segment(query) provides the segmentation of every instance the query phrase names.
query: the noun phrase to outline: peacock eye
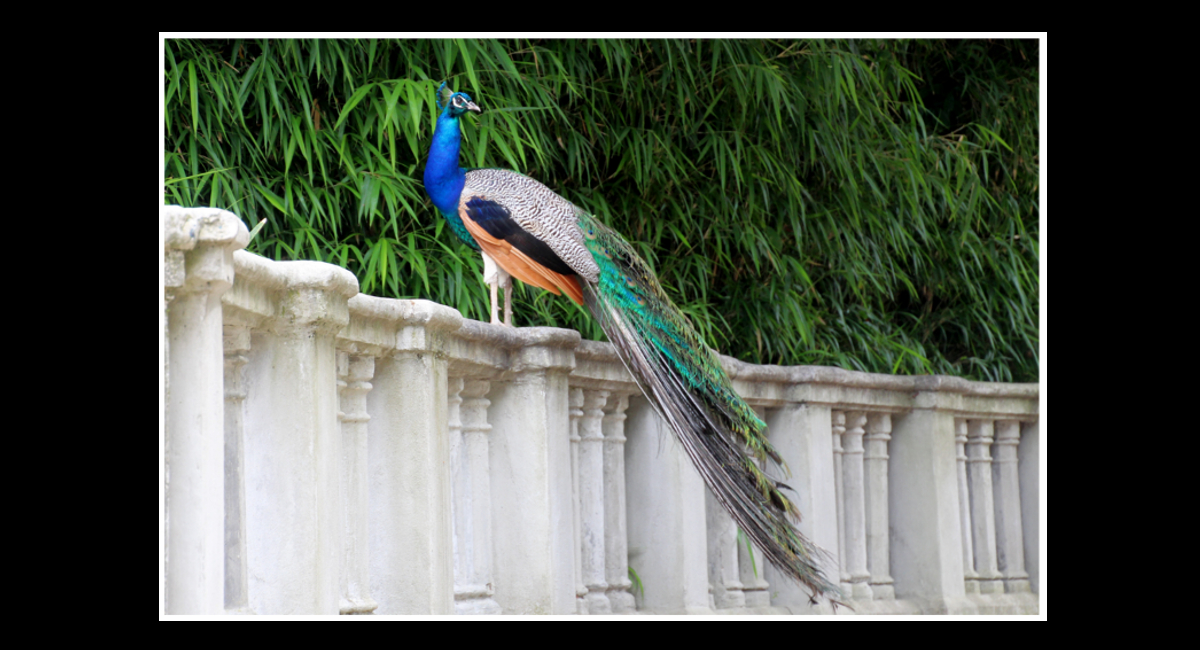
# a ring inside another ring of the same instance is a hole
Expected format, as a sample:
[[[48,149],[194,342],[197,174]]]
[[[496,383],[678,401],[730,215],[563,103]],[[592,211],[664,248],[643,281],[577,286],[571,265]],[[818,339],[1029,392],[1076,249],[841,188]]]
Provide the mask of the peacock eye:
[[[463,101],[460,97],[456,97],[452,99],[452,102],[455,107],[460,107],[463,105]]]

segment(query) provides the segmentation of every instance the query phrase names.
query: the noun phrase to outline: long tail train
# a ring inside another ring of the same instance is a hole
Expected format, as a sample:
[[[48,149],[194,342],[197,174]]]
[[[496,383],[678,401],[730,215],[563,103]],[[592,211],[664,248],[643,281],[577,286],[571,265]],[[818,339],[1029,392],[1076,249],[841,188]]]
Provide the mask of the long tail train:
[[[582,282],[585,305],[596,318],[646,396],[669,425],[713,494],[771,563],[810,589],[814,604],[817,596],[828,598],[836,606],[843,603],[840,590],[826,579],[817,562],[828,555],[803,536],[789,521],[789,516],[799,521],[799,511],[781,492],[785,485],[768,477],[760,468],[767,457],[786,469],[778,454],[763,434],[764,424],[734,390],[717,357],[683,315],[669,300],[649,267],[620,235],[580,210],[580,224],[588,248],[601,269],[597,283]]]

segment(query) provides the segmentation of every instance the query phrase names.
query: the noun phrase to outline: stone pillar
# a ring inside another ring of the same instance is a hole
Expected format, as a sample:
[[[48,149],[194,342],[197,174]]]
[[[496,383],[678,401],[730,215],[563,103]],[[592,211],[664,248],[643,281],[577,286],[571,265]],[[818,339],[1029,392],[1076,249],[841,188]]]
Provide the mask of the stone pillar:
[[[629,395],[619,394],[608,397],[603,423],[604,441],[604,463],[605,559],[606,581],[609,586],[608,596],[613,613],[633,613],[636,609],[635,599],[629,590],[632,586],[628,570],[628,545],[627,541],[625,467],[624,445],[626,441],[624,431]]]
[[[454,469],[455,539],[456,574],[455,581],[456,614],[499,614],[502,610],[493,598],[492,539],[488,436],[492,428],[487,419],[488,408],[491,403],[486,397],[492,385],[487,380],[461,380],[461,435],[460,448],[453,456],[456,460]],[[452,382],[451,392],[453,396],[457,382]]]
[[[846,416],[846,431],[843,437],[843,490],[845,497],[845,560],[851,585],[850,598],[869,600],[873,597],[869,583],[870,574],[867,568],[866,544],[865,483],[863,461],[864,450],[863,439],[866,416],[863,412],[848,412]]]
[[[357,281],[347,270],[317,262],[269,262],[257,257],[242,264],[239,257],[239,283],[253,271],[263,274],[254,284],[274,289],[275,311],[252,336],[253,354],[246,368],[250,389],[246,403],[245,445],[247,544],[250,568],[249,605],[258,614],[338,614],[339,606],[343,505],[339,475],[342,453],[338,408],[335,336],[349,321],[347,299],[358,293]]]
[[[866,494],[865,505],[866,515],[867,565],[871,576],[869,582],[875,600],[890,600],[894,598],[894,588],[889,566],[890,545],[888,499],[888,443],[892,426],[890,413],[871,413],[867,419],[864,461],[865,466]]]
[[[939,392],[940,378],[917,378],[919,389],[913,400],[914,410],[902,416],[893,416],[892,439],[889,443],[889,516],[891,531],[890,569],[897,598],[916,600],[925,613],[948,613],[963,598],[962,554],[959,525],[953,406],[957,405],[955,396]]]
[[[586,597],[588,590],[583,581],[581,517],[580,510],[580,478],[579,451],[580,441],[579,427],[583,412],[584,397],[582,388],[571,388],[569,394],[569,406],[571,453],[572,482],[573,526],[575,544],[574,571],[576,587],[576,610],[578,614],[584,615],[589,613]]]
[[[768,564],[760,550],[752,543],[748,543],[745,535],[741,535],[737,547],[739,576],[744,597],[745,606],[749,608],[769,607],[771,603],[770,590],[771,585],[765,577],[765,569]]]
[[[846,533],[844,475],[844,450],[842,442],[845,431],[845,412],[834,410],[832,414],[832,445],[834,460],[837,528],[838,536],[838,576],[839,586],[844,596],[849,598],[852,591],[846,560]]]
[[[762,551],[748,541],[744,533],[739,535],[737,547],[739,576],[745,601],[745,606],[751,608],[770,607],[770,594],[768,590],[770,586],[765,576],[765,561]],[[761,406],[754,406],[754,411],[761,420],[766,421],[766,409]],[[754,463],[763,471],[762,465],[755,458]],[[772,471],[767,474],[778,474]]]
[[[832,562],[821,567],[828,580],[836,584],[839,580],[839,566],[837,560],[839,534],[836,477],[840,472],[840,440],[833,435],[833,422],[830,406],[807,403],[788,403],[767,412],[767,436],[791,472],[783,481],[793,489],[786,493],[803,516],[797,525],[799,532],[830,555]],[[793,612],[832,613],[830,606],[823,601],[812,607],[808,591],[766,562],[765,575],[771,586],[772,604],[789,607]],[[835,457],[834,444],[839,450]]]
[[[248,327],[225,325],[224,330],[225,372],[225,447],[224,451],[225,529],[225,607],[227,611],[245,611],[248,605],[245,515],[245,479],[243,463],[243,440],[244,402],[247,392],[242,370],[249,359],[250,345],[250,331]]]
[[[1015,420],[999,420],[995,422],[996,440],[996,453],[993,466],[998,565],[1002,574],[1005,593],[1026,593],[1030,591],[1028,576],[1024,567],[1024,538],[1022,526],[1022,513],[1019,481],[1018,452],[1020,422]]]
[[[341,483],[343,503],[343,521],[341,585],[339,608],[340,614],[370,614],[379,606],[370,596],[369,545],[368,434],[367,395],[373,387],[370,382],[374,374],[375,358],[370,356],[351,356],[348,352],[338,351],[338,369],[341,404],[340,418],[342,433]]]
[[[461,410],[464,381],[462,377],[448,377],[447,414],[450,460],[452,519],[455,612],[461,614],[470,612],[463,612],[463,602],[477,597],[478,588],[467,579],[467,566],[471,559],[470,547],[471,527],[471,503],[469,470],[462,428]]]
[[[588,611],[592,614],[611,614],[611,606],[606,594],[608,585],[605,579],[604,482],[604,456],[602,423],[603,409],[609,395],[607,390],[584,390],[583,416],[580,425],[579,477],[582,562],[583,579],[588,589],[587,599]]]
[[[708,579],[712,586],[716,609],[739,609],[747,606],[739,569],[738,536],[738,527],[731,517],[712,493],[706,489],[706,513],[708,568]]]
[[[1022,510],[1022,520],[1025,537],[1024,547],[1025,567],[1029,577],[1031,590],[1035,593],[1040,593],[1039,572],[1040,562],[1039,533],[1040,521],[1039,517],[1040,505],[1040,427],[1038,421],[1022,423],[1018,451],[1018,464]]]
[[[992,420],[968,420],[968,442],[967,447],[969,492],[972,515],[972,535],[979,594],[998,593],[1003,590],[997,563],[994,505],[990,448],[995,434]]]
[[[377,614],[451,614],[455,612],[448,404],[448,365],[445,349],[449,335],[460,327],[463,319],[457,311],[428,301],[400,301],[394,314],[384,312],[394,306],[375,307],[376,311],[396,326],[395,346],[385,358],[377,359],[374,387],[367,400],[372,418],[368,425],[369,481],[371,522],[370,531],[371,596],[379,603]],[[374,302],[356,298],[365,308]]]
[[[222,295],[234,281],[233,252],[248,244],[248,230],[234,214],[218,209],[166,206],[164,228],[167,328],[165,335],[167,391],[165,397],[165,528],[165,611],[169,614],[215,614],[224,612],[225,526],[224,459],[225,415]]]
[[[964,575],[964,587],[966,594],[978,593],[978,576],[974,570],[974,557],[972,547],[972,529],[968,482],[967,478],[965,446],[968,438],[967,433],[967,424],[965,419],[955,419],[955,440],[959,503],[959,517],[962,542]]]
[[[627,414],[625,455],[627,488],[629,562],[640,578],[645,590],[637,594],[638,609],[661,613],[710,613],[708,589],[705,484],[672,433],[643,396],[631,397]]]
[[[522,328],[514,333],[521,338],[521,346],[512,352],[512,382],[492,384],[491,482],[495,553],[495,599],[505,613],[546,614],[567,614],[576,612],[571,468],[567,374],[574,365],[574,350],[579,344],[578,332],[548,328]]]

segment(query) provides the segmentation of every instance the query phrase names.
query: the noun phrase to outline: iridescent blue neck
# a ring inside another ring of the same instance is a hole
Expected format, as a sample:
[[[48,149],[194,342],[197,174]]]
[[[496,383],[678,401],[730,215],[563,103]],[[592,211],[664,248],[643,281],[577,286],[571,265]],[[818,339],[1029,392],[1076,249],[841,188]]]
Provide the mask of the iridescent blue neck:
[[[465,170],[459,167],[458,163],[461,135],[458,118],[452,117],[447,109],[439,116],[435,130],[424,175],[425,187],[434,204],[444,216],[457,215],[459,199],[465,182]]]
[[[438,118],[424,174],[424,181],[426,190],[435,206],[449,224],[457,237],[471,247],[479,251],[479,246],[464,225],[458,213],[458,206],[465,183],[465,169],[459,167],[458,163],[461,135],[458,118],[452,117],[446,109]]]

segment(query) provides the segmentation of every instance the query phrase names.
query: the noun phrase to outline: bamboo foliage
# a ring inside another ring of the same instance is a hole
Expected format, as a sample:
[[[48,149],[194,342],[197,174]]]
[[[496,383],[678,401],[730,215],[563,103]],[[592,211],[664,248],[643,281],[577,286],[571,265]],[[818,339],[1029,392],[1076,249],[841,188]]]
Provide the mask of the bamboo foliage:
[[[470,318],[487,319],[488,307],[480,257],[450,234],[424,194],[421,178],[436,115],[435,91],[441,81],[474,97],[485,113],[464,120],[463,164],[512,168],[541,181],[622,232],[657,270],[665,287],[715,348],[758,363],[834,365],[856,370],[909,374],[935,373],[998,381],[1038,381],[1038,45],[1031,41],[523,40],[168,40],[165,47],[165,202],[226,208],[252,224],[268,220],[250,249],[274,259],[313,259],[339,264],[356,273],[366,294],[430,299],[457,308]],[[517,324],[574,327],[593,339],[604,336],[588,316],[569,301],[517,283],[514,311]]]

